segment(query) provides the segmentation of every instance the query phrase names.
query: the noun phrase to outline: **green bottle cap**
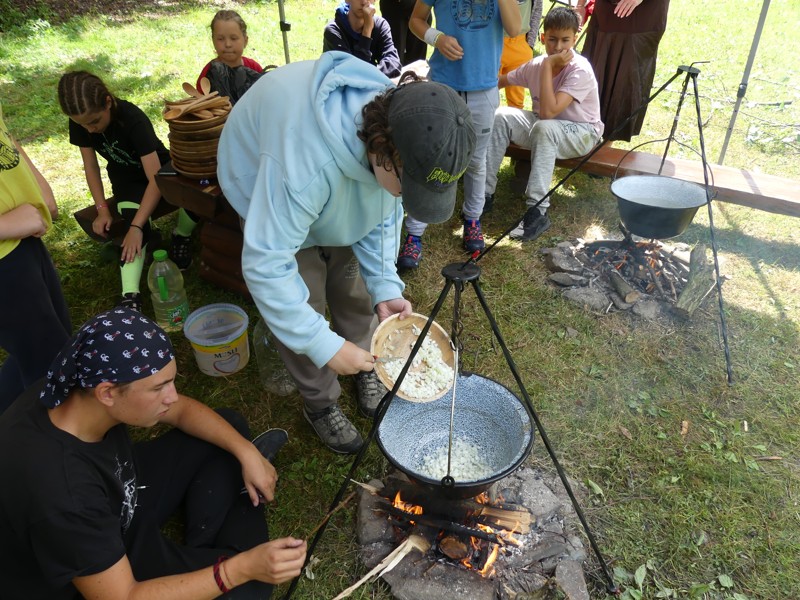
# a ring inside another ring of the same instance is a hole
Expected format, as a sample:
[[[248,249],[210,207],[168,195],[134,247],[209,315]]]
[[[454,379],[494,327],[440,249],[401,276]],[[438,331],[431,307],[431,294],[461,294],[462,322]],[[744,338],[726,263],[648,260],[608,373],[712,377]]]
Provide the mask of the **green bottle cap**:
[[[160,249],[153,252],[153,259],[157,261],[164,261],[168,258],[168,254],[166,250],[162,249]]]

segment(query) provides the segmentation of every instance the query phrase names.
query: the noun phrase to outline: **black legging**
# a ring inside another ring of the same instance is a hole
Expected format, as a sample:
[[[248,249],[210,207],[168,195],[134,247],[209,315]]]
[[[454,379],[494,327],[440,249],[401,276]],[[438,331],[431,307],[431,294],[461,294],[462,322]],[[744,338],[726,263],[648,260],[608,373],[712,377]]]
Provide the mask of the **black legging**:
[[[217,447],[175,429],[162,436],[133,446],[140,489],[134,518],[125,536],[125,546],[136,580],[143,580],[202,569],[211,565],[221,556],[230,556],[270,540],[263,507],[253,507],[247,494],[241,494],[243,483],[240,464],[232,455]],[[270,584],[251,582],[234,589],[222,597],[226,599],[251,600],[268,598],[273,590]],[[181,506],[185,512],[185,544],[181,545],[165,537],[160,529]],[[249,440],[250,434],[245,418],[233,410],[220,409],[218,413]]]
[[[72,329],[68,310],[63,296],[58,274],[42,239],[29,237],[21,240],[16,248],[0,260],[0,346],[9,354],[0,367],[0,415],[28,387],[46,374],[52,360],[69,340]]]
[[[415,36],[408,26],[409,19],[417,0],[380,0],[380,6],[381,16],[389,22],[392,38],[403,66],[415,61],[425,59],[427,52],[427,44]],[[432,24],[432,17],[428,16],[428,24]]]

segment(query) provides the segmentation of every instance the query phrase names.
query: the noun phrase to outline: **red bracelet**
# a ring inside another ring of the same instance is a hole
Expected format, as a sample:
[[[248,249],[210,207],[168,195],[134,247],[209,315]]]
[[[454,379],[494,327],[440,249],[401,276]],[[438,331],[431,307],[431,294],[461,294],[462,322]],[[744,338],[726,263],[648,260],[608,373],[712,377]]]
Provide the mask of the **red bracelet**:
[[[219,589],[223,594],[229,592],[230,590],[225,584],[222,577],[220,573],[220,567],[223,562],[228,558],[224,556],[220,556],[217,560],[213,566],[213,573],[215,581]]]
[[[107,208],[107,204],[100,203],[95,205],[97,209],[103,208]]]

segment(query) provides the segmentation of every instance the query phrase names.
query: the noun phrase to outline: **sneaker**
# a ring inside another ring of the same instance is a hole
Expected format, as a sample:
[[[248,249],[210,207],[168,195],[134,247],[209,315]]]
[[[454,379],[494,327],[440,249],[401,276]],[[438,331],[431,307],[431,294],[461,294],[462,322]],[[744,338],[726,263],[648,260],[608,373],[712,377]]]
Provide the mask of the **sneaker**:
[[[173,233],[171,241],[171,249],[169,254],[171,259],[182,271],[188,269],[192,262],[192,257],[191,238]]]
[[[265,431],[253,439],[252,442],[263,456],[270,462],[274,464],[274,460],[277,454],[288,441],[288,434],[285,430],[278,428],[273,428]]]
[[[359,410],[363,416],[370,418],[374,417],[377,407],[381,400],[388,391],[380,381],[374,370],[359,373],[355,376],[358,405]]]
[[[358,452],[363,444],[363,439],[353,425],[342,412],[339,404],[335,404],[322,411],[311,413],[304,408],[303,413],[306,419],[326,446],[334,452],[342,454],[352,454]]]
[[[542,214],[537,208],[532,207],[527,210],[523,219],[515,229],[509,233],[512,239],[518,239],[524,241],[531,241],[536,239],[551,227],[551,220],[546,214]]]
[[[464,219],[463,232],[463,243],[465,250],[471,253],[478,251],[482,251],[485,247],[484,237],[483,236],[479,219]]]
[[[485,194],[485,199],[482,213],[481,217],[486,214],[492,211],[493,207],[494,199],[494,194]]]
[[[405,270],[415,269],[419,267],[422,254],[422,245],[420,237],[409,234],[406,239],[400,252],[396,264],[398,269]]]
[[[140,293],[124,293],[121,300],[116,306],[128,308],[135,311],[140,312],[142,311],[142,299]]]

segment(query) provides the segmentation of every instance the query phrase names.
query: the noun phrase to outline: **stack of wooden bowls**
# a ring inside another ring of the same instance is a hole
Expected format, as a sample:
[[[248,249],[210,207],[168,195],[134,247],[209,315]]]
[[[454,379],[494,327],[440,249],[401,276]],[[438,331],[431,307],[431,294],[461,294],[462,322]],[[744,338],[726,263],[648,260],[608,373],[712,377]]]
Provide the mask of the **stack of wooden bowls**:
[[[169,126],[169,145],[173,166],[178,173],[193,179],[206,179],[216,177],[217,158],[217,150],[220,134],[232,106],[228,97],[219,97],[216,91],[205,94],[197,92],[188,98],[180,101],[166,103],[163,115]]]

